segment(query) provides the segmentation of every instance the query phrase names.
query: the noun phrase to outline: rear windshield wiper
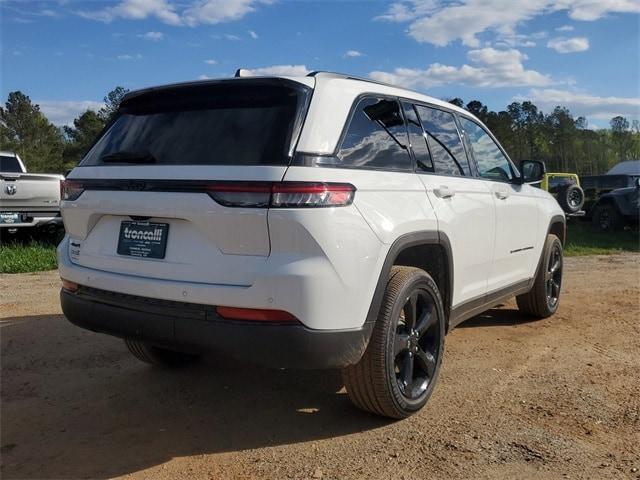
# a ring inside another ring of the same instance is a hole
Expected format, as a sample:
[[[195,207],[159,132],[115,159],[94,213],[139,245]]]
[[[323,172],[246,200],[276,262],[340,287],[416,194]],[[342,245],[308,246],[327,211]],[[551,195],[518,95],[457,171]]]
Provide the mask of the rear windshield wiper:
[[[158,163],[156,159],[151,153],[147,152],[119,151],[100,156],[100,160],[105,163],[121,163],[144,164],[153,164]]]

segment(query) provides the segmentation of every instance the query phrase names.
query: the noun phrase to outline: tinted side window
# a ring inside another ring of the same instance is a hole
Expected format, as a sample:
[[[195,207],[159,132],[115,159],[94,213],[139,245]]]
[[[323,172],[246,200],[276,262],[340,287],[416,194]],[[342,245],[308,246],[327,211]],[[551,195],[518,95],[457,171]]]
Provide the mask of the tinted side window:
[[[487,132],[479,125],[472,121],[462,117],[461,122],[463,128],[470,142],[477,165],[480,176],[490,179],[500,181],[510,181],[513,177],[513,173],[509,161]]]
[[[454,115],[448,112],[432,108],[421,106],[416,106],[417,110],[428,138],[428,143],[436,173],[437,174],[462,176],[470,174],[469,166],[465,151],[460,138],[455,121]]]
[[[338,154],[340,165],[354,167],[377,168],[400,170],[410,170],[412,167],[407,144],[406,131],[398,102],[394,100],[375,98],[366,98],[359,101]]]
[[[403,103],[403,109],[407,125],[410,145],[417,162],[417,166],[419,170],[433,172],[433,165],[427,145],[426,135],[423,130],[419,119],[415,111],[415,107],[411,104]]]

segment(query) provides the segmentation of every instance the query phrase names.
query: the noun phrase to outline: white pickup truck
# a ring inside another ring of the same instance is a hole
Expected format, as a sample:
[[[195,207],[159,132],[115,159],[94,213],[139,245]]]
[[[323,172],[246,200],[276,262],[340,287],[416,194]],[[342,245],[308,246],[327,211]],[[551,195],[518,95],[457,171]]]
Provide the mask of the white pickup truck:
[[[0,232],[7,233],[16,233],[18,229],[35,228],[54,234],[63,228],[62,219],[60,215],[60,196],[64,180],[64,176],[56,174],[39,174],[27,173],[26,169],[18,154],[12,152],[0,151]]]

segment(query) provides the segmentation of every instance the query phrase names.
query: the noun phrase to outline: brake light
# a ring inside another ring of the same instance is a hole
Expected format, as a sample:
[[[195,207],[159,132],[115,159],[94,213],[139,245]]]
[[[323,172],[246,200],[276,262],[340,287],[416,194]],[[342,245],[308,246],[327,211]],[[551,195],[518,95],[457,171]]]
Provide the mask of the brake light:
[[[356,189],[353,185],[345,183],[296,182],[217,182],[207,186],[207,192],[217,202],[225,206],[234,207],[271,208],[290,208],[333,207],[346,206],[352,204]]]
[[[218,306],[216,309],[216,313],[220,316],[226,319],[236,320],[255,321],[280,323],[283,322],[298,322],[297,318],[288,312],[279,310],[261,309],[244,308]]]
[[[70,180],[63,180],[62,183],[63,190],[61,199],[64,200],[71,201],[75,200],[84,192],[85,188],[83,183],[78,181]]]

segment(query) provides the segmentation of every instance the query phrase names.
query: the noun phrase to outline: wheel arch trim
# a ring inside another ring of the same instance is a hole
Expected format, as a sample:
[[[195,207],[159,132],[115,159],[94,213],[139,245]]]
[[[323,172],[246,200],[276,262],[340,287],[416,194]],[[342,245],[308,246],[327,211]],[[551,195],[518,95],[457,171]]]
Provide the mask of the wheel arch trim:
[[[453,291],[453,257],[451,245],[449,239],[445,233],[434,230],[428,230],[409,233],[398,237],[392,244],[388,251],[375,288],[374,293],[366,319],[366,322],[375,322],[379,313],[387,283],[389,273],[396,260],[402,252],[410,248],[423,245],[435,245],[442,247],[446,265],[445,279],[447,287],[447,292],[442,292],[445,314],[447,316],[445,324],[448,323],[449,312],[451,311],[451,303]]]

